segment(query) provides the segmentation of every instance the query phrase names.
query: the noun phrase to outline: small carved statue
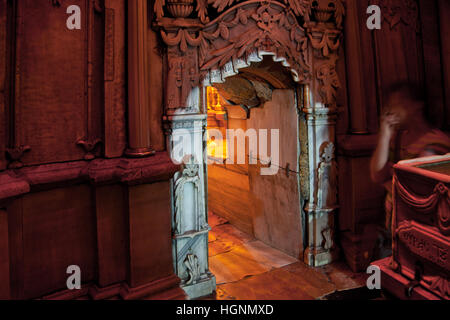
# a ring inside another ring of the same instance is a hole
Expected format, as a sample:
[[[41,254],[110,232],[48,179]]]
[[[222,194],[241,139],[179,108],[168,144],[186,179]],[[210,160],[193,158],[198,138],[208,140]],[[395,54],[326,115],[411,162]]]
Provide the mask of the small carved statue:
[[[338,88],[340,88],[340,82],[335,67],[335,62],[331,63],[328,63],[321,65],[317,72],[317,77],[321,82],[320,93],[326,104],[332,104],[335,100]]]
[[[326,142],[321,157],[321,161],[319,165],[318,172],[318,183],[317,202],[317,206],[321,209],[335,209],[337,202],[337,165],[334,159],[334,144],[330,142]]]

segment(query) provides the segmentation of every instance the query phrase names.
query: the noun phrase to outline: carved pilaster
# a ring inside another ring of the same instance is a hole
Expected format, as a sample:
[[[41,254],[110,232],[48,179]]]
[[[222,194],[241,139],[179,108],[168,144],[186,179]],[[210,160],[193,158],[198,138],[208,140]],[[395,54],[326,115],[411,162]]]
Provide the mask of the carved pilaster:
[[[337,167],[334,157],[335,152],[334,145],[336,114],[336,109],[322,108],[309,108],[307,107],[303,109],[305,117],[301,124],[307,134],[307,140],[310,142],[305,146],[307,151],[301,158],[301,163],[309,169],[307,176],[307,186],[304,182],[301,190],[306,190],[305,199],[307,200],[304,208],[306,224],[306,240],[307,246],[304,253],[304,259],[306,263],[312,266],[321,266],[329,263],[336,259],[338,253],[334,242],[335,218],[335,212],[338,206],[336,197],[337,187]]]
[[[206,167],[204,159],[204,141],[206,125],[206,115],[179,115],[165,117],[165,126],[172,159],[183,164],[181,171],[175,174],[172,184],[172,193],[173,203],[172,214],[173,250],[174,268],[181,281],[181,286],[190,298],[195,298],[211,294],[215,289],[215,277],[209,272],[208,263],[208,233],[210,228],[207,222],[206,195]]]
[[[148,26],[147,11],[147,0],[136,0],[134,1],[128,1],[128,119],[129,123],[128,130],[129,147],[125,154],[131,157],[141,157],[155,154],[151,146],[149,122],[148,88],[148,74],[149,70],[147,54],[147,30]]]
[[[307,134],[308,144],[304,147],[307,151],[300,163],[307,163],[308,173],[308,186],[303,188],[308,191],[304,210],[306,217],[306,237],[307,246],[304,253],[304,259],[307,264],[314,266],[326,265],[336,259],[338,252],[334,241],[335,227],[335,213],[338,203],[336,198],[337,180],[337,167],[334,158],[335,130],[337,114],[336,96],[341,84],[336,71],[336,64],[341,43],[343,20],[345,13],[343,1],[335,0],[315,1],[311,8],[312,16],[311,21],[305,23],[308,37],[310,41],[311,71],[312,79],[306,86],[303,109],[304,117],[303,129]]]

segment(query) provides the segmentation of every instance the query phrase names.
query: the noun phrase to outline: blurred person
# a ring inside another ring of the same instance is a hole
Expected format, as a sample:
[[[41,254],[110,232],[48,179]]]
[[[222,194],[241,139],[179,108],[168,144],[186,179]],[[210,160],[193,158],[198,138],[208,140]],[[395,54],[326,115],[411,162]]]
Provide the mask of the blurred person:
[[[426,120],[425,113],[425,102],[423,93],[423,89],[404,84],[400,84],[394,86],[389,90],[385,106],[382,111],[377,147],[372,157],[370,166],[371,172],[371,178],[375,182],[383,185],[387,191],[385,203],[386,219],[386,230],[390,236],[391,231],[392,217],[392,185],[393,167],[398,161],[422,157],[446,154],[450,152],[450,136],[447,134],[435,128]]]

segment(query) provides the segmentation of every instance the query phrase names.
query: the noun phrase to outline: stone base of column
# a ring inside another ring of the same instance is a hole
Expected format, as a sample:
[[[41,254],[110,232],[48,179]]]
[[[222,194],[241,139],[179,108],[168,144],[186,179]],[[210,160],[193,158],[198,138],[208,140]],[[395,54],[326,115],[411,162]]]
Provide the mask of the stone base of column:
[[[182,235],[174,235],[173,246],[174,266],[176,273],[181,280],[180,286],[186,293],[189,299],[194,299],[212,294],[216,288],[216,280],[214,275],[209,271],[208,260],[208,231],[211,229],[209,228],[197,232],[189,233]]]
[[[310,266],[314,267],[318,267],[326,265],[336,260],[339,256],[339,249],[335,241],[335,212],[336,208],[324,209],[319,209],[315,205],[309,206],[308,204],[305,208],[307,227],[306,233],[307,243],[307,247],[304,252],[304,262]]]
[[[319,267],[327,265],[335,261],[339,258],[339,254],[340,252],[338,248],[331,250],[325,250],[322,248],[307,248],[304,253],[304,262],[308,265],[312,267]]]

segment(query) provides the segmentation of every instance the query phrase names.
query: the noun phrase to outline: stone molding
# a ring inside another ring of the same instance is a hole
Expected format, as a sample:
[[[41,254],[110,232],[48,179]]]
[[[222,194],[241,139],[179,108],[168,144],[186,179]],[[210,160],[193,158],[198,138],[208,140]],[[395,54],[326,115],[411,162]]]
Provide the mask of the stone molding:
[[[174,164],[165,152],[161,152],[150,158],[136,159],[123,158],[111,159],[98,159],[91,161],[81,161],[65,163],[43,165],[35,167],[26,167],[15,170],[8,170],[0,173],[0,201],[26,194],[33,190],[51,189],[62,185],[67,186],[71,184],[88,183],[95,186],[117,183],[122,183],[128,185],[135,185],[149,183],[171,179],[175,173],[179,170],[179,166]]]

